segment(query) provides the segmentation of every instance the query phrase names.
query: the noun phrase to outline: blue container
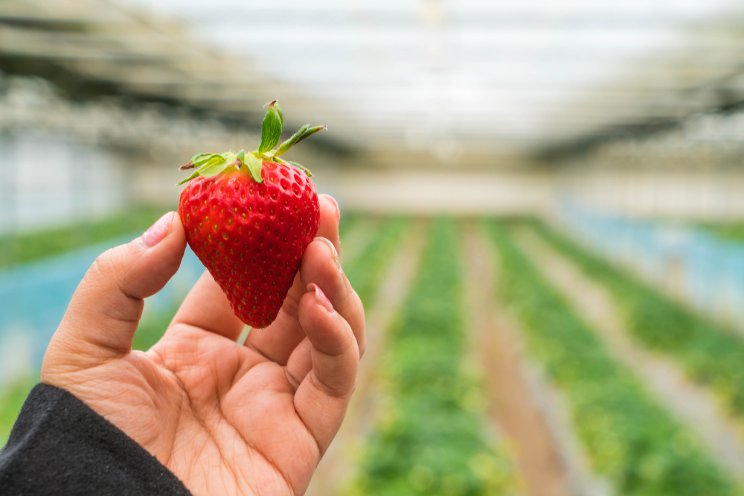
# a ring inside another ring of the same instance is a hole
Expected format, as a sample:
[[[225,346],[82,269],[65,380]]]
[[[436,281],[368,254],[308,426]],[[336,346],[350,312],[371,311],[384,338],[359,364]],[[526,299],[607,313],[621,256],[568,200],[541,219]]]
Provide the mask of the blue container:
[[[570,201],[561,201],[560,215],[562,224],[586,245],[610,260],[625,266],[638,273],[649,283],[685,301],[700,311],[730,325],[744,334],[744,244],[719,238],[693,226],[683,226],[666,222],[636,219],[589,209]]]
[[[59,322],[77,285],[98,254],[113,246],[129,241],[133,237],[125,237],[39,261],[21,265],[0,272],[0,386],[16,376],[38,371],[47,345]],[[145,311],[168,308],[176,301],[180,301],[202,272],[204,267],[188,248],[179,271],[160,293],[148,299]]]

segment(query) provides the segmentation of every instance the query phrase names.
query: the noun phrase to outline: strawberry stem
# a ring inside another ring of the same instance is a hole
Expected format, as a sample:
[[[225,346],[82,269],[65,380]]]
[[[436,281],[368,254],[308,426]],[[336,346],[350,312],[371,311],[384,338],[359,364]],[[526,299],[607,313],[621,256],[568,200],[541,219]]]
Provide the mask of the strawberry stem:
[[[262,122],[261,141],[258,148],[252,152],[246,152],[242,150],[236,153],[232,152],[219,153],[200,153],[193,156],[190,161],[180,167],[180,170],[195,169],[192,174],[177,184],[183,184],[199,176],[210,177],[220,174],[233,167],[241,170],[244,165],[246,170],[257,183],[262,183],[261,169],[264,161],[273,161],[294,166],[306,173],[308,177],[312,176],[310,170],[296,162],[286,161],[279,157],[285,153],[298,143],[316,133],[326,129],[325,125],[312,126],[305,124],[288,139],[279,144],[283,130],[284,120],[283,113],[277,101],[273,100],[265,105],[266,111]]]

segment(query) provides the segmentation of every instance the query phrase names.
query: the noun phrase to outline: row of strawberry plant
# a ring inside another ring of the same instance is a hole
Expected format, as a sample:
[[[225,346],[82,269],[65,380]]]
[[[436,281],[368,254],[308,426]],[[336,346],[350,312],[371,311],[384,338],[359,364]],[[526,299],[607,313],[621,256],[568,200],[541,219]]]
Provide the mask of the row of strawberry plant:
[[[614,486],[616,494],[695,496],[704,494],[733,495],[736,490],[733,484],[707,456],[694,436],[677,424],[663,408],[658,405],[633,373],[613,359],[595,334],[571,309],[556,290],[545,281],[531,261],[515,245],[508,230],[503,225],[489,224],[489,231],[495,247],[499,264],[498,295],[521,323],[529,349],[544,366],[547,374],[567,398],[573,424],[590,457],[593,468]]]
[[[739,222],[719,223],[712,222],[710,223],[703,223],[698,225],[698,227],[724,240],[731,241],[740,242],[744,241],[744,223]]]
[[[59,254],[89,245],[103,242],[115,238],[142,231],[158,218],[166,210],[148,206],[130,207],[124,212],[96,220],[79,222],[57,227],[22,233],[11,233],[0,236],[0,268],[32,261]]]
[[[38,381],[38,377],[31,377],[26,376],[19,377],[9,383],[2,386],[2,391],[0,395],[0,449],[3,447],[8,438],[11,429],[27,395],[33,387]]]
[[[541,224],[536,224],[536,230],[553,246],[572,260],[589,275],[602,283],[610,290],[617,302],[629,331],[646,346],[670,356],[678,361],[690,376],[699,383],[714,390],[732,412],[744,421],[744,341],[739,336],[663,295],[627,272],[590,253],[565,237]]]
[[[366,245],[361,247],[358,253],[353,253],[348,258],[342,251],[342,257],[345,272],[366,307],[374,303],[375,292],[384,274],[390,260],[396,251],[410,223],[398,218],[380,221],[369,221],[359,222],[358,229],[375,229],[375,234]]]
[[[460,265],[455,234],[452,223],[440,220],[433,227],[421,263],[421,267],[390,334],[380,370],[383,394],[376,427],[365,448],[353,488],[355,494],[396,495],[471,495],[512,494],[514,487],[512,471],[506,457],[489,442],[485,433],[477,380],[463,368],[467,345],[462,314]]]
[[[341,217],[340,221],[339,230],[340,235],[342,240],[343,240],[344,235],[348,234],[352,229],[360,223],[360,218],[357,214],[351,213],[344,213]]]

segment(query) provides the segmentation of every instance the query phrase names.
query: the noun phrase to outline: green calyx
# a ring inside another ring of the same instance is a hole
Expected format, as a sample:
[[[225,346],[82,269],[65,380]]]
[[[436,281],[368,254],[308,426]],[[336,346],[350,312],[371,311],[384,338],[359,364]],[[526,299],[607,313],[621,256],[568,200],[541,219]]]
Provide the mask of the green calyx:
[[[296,144],[314,134],[325,129],[325,125],[311,126],[307,124],[303,126],[288,139],[280,143],[284,122],[283,114],[278,103],[275,99],[264,106],[267,110],[262,123],[262,130],[261,141],[258,149],[251,152],[246,151],[217,153],[200,153],[195,155],[185,164],[181,166],[181,170],[195,169],[190,175],[177,184],[181,185],[199,176],[204,177],[210,177],[215,176],[231,169],[247,171],[257,183],[262,183],[261,169],[264,161],[271,161],[294,166],[303,171],[308,177],[312,176],[311,171],[296,162],[286,161],[280,157]]]

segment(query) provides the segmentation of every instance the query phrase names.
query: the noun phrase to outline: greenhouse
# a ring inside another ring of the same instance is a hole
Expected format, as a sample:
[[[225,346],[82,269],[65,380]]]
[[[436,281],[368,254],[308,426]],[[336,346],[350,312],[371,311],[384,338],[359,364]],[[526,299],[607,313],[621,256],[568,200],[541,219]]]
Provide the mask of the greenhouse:
[[[0,3],[0,382],[0,453],[0,494],[49,494],[45,479],[86,470],[39,459],[38,480],[14,468],[44,426],[29,429],[41,394],[64,394],[94,422],[100,421],[151,463],[139,476],[101,457],[111,470],[56,488],[64,494],[207,494],[611,496],[731,496],[744,494],[744,59],[744,7],[736,1],[436,0],[359,2],[279,0],[274,2],[142,0],[5,0]],[[76,464],[77,444],[96,447],[70,429],[60,455]],[[117,392],[115,374],[117,362],[142,373]],[[324,248],[341,270],[330,276],[317,259]],[[206,366],[216,385],[191,376]],[[133,334],[119,342],[117,325]],[[231,383],[216,371],[229,366]],[[216,402],[201,410],[203,396]]]

